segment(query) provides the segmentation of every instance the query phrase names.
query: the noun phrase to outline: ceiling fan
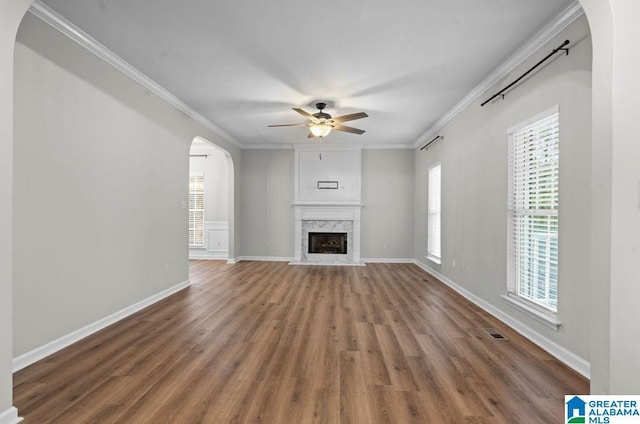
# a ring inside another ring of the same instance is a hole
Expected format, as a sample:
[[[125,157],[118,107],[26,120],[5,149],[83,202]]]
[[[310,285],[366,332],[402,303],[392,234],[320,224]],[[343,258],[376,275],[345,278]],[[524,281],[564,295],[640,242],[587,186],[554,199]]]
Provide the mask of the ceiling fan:
[[[325,103],[320,102],[315,104],[319,111],[315,113],[311,114],[299,108],[291,108],[309,120],[308,122],[295,124],[291,124],[269,125],[269,127],[282,127],[305,126],[309,126],[309,132],[307,138],[311,138],[315,137],[322,138],[329,134],[331,130],[343,131],[360,135],[364,133],[364,130],[351,127],[340,124],[342,122],[350,121],[368,117],[367,113],[361,112],[334,117],[322,111],[327,107]]]

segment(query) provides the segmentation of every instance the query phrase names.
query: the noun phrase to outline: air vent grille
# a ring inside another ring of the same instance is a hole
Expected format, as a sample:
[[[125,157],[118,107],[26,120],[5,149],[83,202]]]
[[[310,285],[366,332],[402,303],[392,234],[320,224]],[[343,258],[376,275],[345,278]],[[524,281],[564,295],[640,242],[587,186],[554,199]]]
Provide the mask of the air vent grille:
[[[499,340],[508,340],[506,336],[505,336],[499,331],[493,328],[483,328],[484,331],[490,336],[494,339]]]

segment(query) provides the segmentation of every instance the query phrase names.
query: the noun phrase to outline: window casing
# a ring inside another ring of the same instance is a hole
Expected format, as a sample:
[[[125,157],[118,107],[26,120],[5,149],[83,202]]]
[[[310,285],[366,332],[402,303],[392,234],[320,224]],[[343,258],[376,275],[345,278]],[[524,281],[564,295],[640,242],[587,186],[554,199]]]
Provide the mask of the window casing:
[[[508,273],[508,294],[553,316],[557,311],[558,285],[558,217],[559,195],[559,109],[555,107],[550,110],[538,115],[508,131],[509,176]]]
[[[441,257],[441,164],[439,163],[428,169],[428,207],[427,230],[427,258],[437,263],[440,263]]]
[[[192,173],[189,178],[189,200],[188,219],[189,241],[189,247],[204,247],[204,173]]]

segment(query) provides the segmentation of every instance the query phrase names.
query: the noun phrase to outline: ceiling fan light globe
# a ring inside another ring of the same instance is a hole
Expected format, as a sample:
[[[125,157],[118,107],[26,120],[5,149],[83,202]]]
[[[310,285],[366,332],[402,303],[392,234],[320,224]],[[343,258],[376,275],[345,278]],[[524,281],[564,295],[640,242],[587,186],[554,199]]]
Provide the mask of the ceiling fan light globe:
[[[329,134],[331,130],[331,126],[324,124],[315,124],[317,125],[312,125],[310,128],[311,133],[315,136],[320,138],[324,137]]]

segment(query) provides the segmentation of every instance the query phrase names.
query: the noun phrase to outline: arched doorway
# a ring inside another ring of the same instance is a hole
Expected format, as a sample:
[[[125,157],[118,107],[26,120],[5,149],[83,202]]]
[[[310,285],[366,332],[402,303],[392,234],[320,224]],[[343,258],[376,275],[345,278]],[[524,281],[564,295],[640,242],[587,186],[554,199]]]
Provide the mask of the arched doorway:
[[[639,347],[637,307],[625,307],[638,298],[640,284],[628,284],[638,280],[631,280],[629,271],[635,270],[639,253],[622,233],[638,234],[638,220],[628,220],[637,210],[637,178],[626,178],[636,173],[637,165],[630,162],[638,158],[638,142],[632,142],[631,134],[637,134],[640,126],[634,109],[640,90],[640,84],[636,77],[640,72],[638,46],[632,44],[639,38],[638,27],[633,21],[640,13],[640,4],[635,0],[579,0],[585,9],[592,30],[594,47],[593,155],[594,179],[597,183],[592,192],[594,208],[591,232],[593,249],[592,277],[593,305],[581,305],[593,308],[593,321],[591,326],[592,350],[592,392],[620,391],[637,383]],[[13,0],[0,3],[0,125],[0,341],[0,423],[16,423],[17,412],[12,406],[11,384],[12,340],[12,197],[13,97],[13,50],[17,29],[32,0]],[[622,336],[618,342],[611,342],[611,328]],[[618,225],[612,230],[612,221],[630,225]],[[617,311],[612,321],[612,304]],[[609,349],[615,343],[615,356]],[[614,369],[609,367],[612,355]],[[615,28],[612,20],[615,13],[616,19]],[[617,169],[615,174],[612,169],[614,162]],[[628,94],[622,97],[623,89]],[[617,385],[610,387],[612,380]],[[233,223],[229,231],[233,234]]]
[[[228,152],[202,137],[197,137],[192,141],[189,158],[189,259],[223,259],[227,260],[231,257],[229,248],[232,235],[234,212],[233,196],[234,184],[233,159]]]

